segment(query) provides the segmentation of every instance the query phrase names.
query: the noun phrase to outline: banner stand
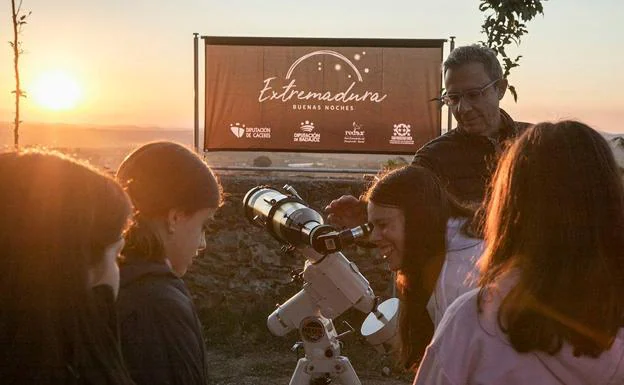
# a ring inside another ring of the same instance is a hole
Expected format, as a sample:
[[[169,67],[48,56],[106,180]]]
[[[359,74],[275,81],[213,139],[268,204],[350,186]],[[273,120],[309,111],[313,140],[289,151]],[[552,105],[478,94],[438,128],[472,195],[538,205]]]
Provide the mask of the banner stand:
[[[198,59],[199,61],[198,49],[199,33],[193,33],[194,62],[194,148],[197,153],[200,153],[199,146],[199,66]]]
[[[451,131],[452,129],[453,116],[450,108],[447,105],[447,112],[448,116],[447,121],[447,132]],[[455,47],[455,36],[449,36],[450,40],[449,53],[453,51]]]

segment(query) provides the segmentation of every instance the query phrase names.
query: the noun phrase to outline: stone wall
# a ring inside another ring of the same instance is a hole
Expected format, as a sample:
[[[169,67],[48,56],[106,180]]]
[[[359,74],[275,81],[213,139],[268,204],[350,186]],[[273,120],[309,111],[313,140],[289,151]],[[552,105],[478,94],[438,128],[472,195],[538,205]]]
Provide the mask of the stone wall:
[[[288,255],[280,250],[280,244],[263,228],[255,226],[244,217],[242,200],[247,191],[258,185],[267,185],[278,188],[290,183],[310,206],[321,214],[326,203],[343,194],[359,195],[367,185],[362,177],[338,178],[323,176],[292,176],[267,172],[262,175],[219,174],[225,194],[225,202],[217,212],[207,235],[207,250],[197,260],[185,278],[194,297],[201,314],[211,314],[218,309],[236,314],[249,314],[285,301],[302,288],[300,284],[291,282],[291,271],[302,269],[305,259],[299,255]],[[376,250],[352,246],[344,251],[347,258],[356,264],[362,273],[369,281],[377,296],[389,297],[391,286],[391,276]]]

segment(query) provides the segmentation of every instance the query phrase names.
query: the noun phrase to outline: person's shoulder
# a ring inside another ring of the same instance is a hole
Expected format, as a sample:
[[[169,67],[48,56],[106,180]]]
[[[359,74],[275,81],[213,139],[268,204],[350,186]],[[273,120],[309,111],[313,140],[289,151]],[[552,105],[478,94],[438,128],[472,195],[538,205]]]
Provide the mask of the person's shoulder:
[[[159,275],[161,276],[150,276],[135,282],[131,285],[124,286],[120,289],[117,303],[119,309],[123,312],[140,308],[148,312],[166,312],[170,310],[177,310],[191,306],[191,300],[184,286],[184,284],[178,277]]]
[[[497,340],[502,343],[507,340],[505,333],[500,329],[499,320],[499,310],[504,299],[515,284],[517,280],[517,272],[512,270],[506,273],[497,280],[496,283],[473,289],[460,296],[456,300],[448,309],[450,321],[449,322],[450,327],[463,328],[471,330],[474,335],[473,338],[483,339],[484,338]]]
[[[453,145],[464,140],[465,134],[460,130],[456,128],[450,131],[431,140],[422,146],[417,152],[425,151]]]
[[[498,322],[498,310],[503,296],[498,288],[475,288],[459,296],[447,309],[435,332],[431,344],[435,345],[441,356],[450,359],[458,354],[468,357],[475,353],[475,347],[479,349],[492,344],[498,346],[502,344],[507,345],[505,334],[500,329]]]
[[[446,240],[447,244],[446,248],[447,260],[457,260],[461,261],[469,259],[475,263],[478,258],[483,253],[484,240],[475,236],[468,234],[466,228],[471,220],[468,218],[450,218],[447,224]]]
[[[507,135],[511,137],[520,135],[529,127],[533,125],[532,123],[516,120],[511,117],[504,109],[500,109],[501,116],[503,123],[504,127],[508,130]]]
[[[427,349],[427,352],[435,352],[436,359],[440,367],[444,367],[453,378],[463,378],[466,371],[466,362],[471,361],[476,349],[478,350],[482,339],[478,322],[479,313],[478,315],[477,301],[478,289],[473,289],[457,297],[446,310],[440,322],[436,328],[431,342]]]
[[[473,316],[478,314],[477,307],[477,298],[479,295],[479,289],[475,288],[461,295],[448,307],[451,312],[448,318],[469,318]]]
[[[431,167],[443,160],[452,158],[454,154],[461,152],[461,149],[466,147],[465,144],[465,135],[457,129],[454,129],[438,137],[433,139],[425,144],[416,151],[412,164],[417,165],[422,165]]]
[[[133,329],[146,327],[159,329],[177,327],[176,325],[189,324],[193,325],[195,321],[193,306],[189,298],[179,296],[171,291],[158,291],[151,293],[154,295],[147,297],[135,297],[133,302],[127,301],[118,302],[118,318],[122,329]]]
[[[465,326],[469,323],[478,323],[478,317],[477,298],[479,294],[479,288],[470,290],[456,298],[447,309],[439,325],[438,329],[436,329],[436,334],[444,332],[442,329],[451,329],[460,326]]]

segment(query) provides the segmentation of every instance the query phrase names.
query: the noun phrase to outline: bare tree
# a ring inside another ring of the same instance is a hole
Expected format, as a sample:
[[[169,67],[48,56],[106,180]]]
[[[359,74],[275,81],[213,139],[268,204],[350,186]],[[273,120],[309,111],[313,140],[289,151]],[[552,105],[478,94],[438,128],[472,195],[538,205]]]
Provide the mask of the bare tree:
[[[27,23],[26,18],[32,13],[23,14],[21,10],[23,0],[20,0],[16,8],[15,0],[11,0],[12,12],[13,34],[13,40],[9,42],[9,43],[12,48],[14,57],[14,72],[16,87],[12,92],[15,96],[15,107],[14,130],[14,145],[16,149],[19,148],[19,130],[21,121],[20,118],[20,100],[22,97],[26,97],[26,93],[21,88],[19,69],[19,60],[24,51],[21,47],[21,42],[19,39],[23,26]]]

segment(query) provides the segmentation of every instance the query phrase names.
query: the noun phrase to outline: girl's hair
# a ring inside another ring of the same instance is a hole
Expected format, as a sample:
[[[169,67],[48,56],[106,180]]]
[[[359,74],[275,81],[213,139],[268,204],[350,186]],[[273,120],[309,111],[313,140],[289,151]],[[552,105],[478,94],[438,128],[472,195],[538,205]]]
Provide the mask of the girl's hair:
[[[606,140],[597,132],[586,125],[575,121],[563,121],[558,123],[540,123],[525,132],[502,158],[494,177],[489,198],[485,231],[487,248],[479,264],[482,270],[478,303],[481,310],[487,286],[492,285],[504,274],[513,270],[518,278],[517,284],[505,297],[498,312],[499,326],[507,333],[514,348],[521,353],[536,350],[555,354],[566,341],[573,346],[575,354],[595,357],[610,347],[617,332],[624,324],[624,191],[620,174]]]
[[[123,190],[113,179],[86,165],[59,154],[39,151],[0,153],[0,262],[2,269],[0,276],[0,375],[3,384],[42,383],[73,383],[79,378],[86,383],[131,383],[122,361],[115,330],[110,329],[107,316],[98,311],[98,303],[89,282],[90,269],[102,262],[106,248],[120,239],[132,212],[130,202]]]
[[[425,264],[440,258],[444,259],[446,252],[447,221],[452,217],[473,217],[473,211],[459,204],[442,186],[435,174],[426,168],[410,165],[382,174],[363,196],[362,200],[372,202],[377,205],[400,208],[405,215],[405,240],[403,261],[396,278],[396,283],[399,290],[401,302],[399,319],[400,341],[399,357],[406,367],[414,369],[433,335],[433,323],[426,309],[427,303],[432,293],[430,289],[425,289],[423,282],[436,282],[437,277],[425,277],[423,269]]]
[[[205,208],[216,208],[220,206],[222,197],[222,189],[216,177],[204,161],[196,154],[184,146],[173,142],[153,142],[142,146],[130,154],[122,163],[117,172],[117,178],[130,196],[136,210],[133,224],[127,233],[123,256],[128,259],[138,259],[160,261],[165,259],[163,244],[156,230],[156,223],[165,219],[170,210],[175,209],[191,214]]]

